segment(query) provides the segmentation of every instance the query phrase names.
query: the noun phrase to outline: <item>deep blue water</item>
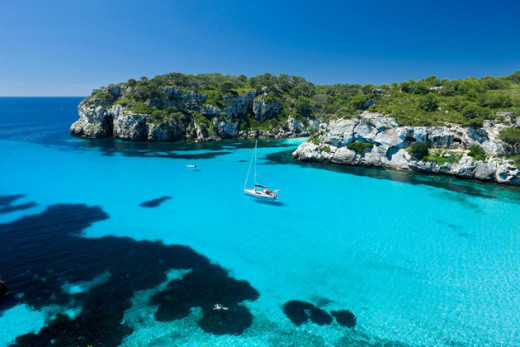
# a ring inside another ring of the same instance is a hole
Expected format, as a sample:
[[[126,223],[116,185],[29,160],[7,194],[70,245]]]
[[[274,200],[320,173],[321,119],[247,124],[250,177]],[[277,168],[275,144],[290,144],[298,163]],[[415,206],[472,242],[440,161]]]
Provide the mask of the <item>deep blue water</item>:
[[[0,98],[0,238],[0,271],[11,291],[0,303],[0,345],[14,343],[17,336],[20,344],[48,345],[51,340],[66,344],[148,345],[334,345],[390,343],[408,345],[518,345],[520,341],[519,315],[520,293],[519,189],[444,177],[296,162],[289,155],[303,139],[259,141],[258,182],[281,190],[278,204],[260,203],[243,195],[242,190],[254,143],[250,141],[224,141],[217,143],[130,143],[111,139],[89,140],[70,137],[68,128],[77,118],[77,105],[82,98]],[[296,326],[284,313],[283,305],[292,300],[305,301],[326,312],[348,310],[356,315],[356,328],[341,327],[335,319],[329,325],[315,319]],[[231,308],[226,312],[211,309],[217,302]],[[197,169],[186,168],[187,163],[197,164]]]

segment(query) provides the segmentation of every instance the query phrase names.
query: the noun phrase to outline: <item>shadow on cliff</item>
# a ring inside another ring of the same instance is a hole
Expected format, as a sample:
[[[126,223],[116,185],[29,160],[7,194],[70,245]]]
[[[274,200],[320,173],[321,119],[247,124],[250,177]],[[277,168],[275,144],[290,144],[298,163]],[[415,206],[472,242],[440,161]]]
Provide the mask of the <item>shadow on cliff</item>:
[[[137,241],[132,239],[111,236],[93,239],[81,238],[80,233],[92,223],[110,218],[99,206],[91,207],[80,204],[60,204],[50,206],[40,214],[28,216],[7,224],[0,224],[0,268],[8,288],[8,294],[0,300],[0,312],[21,303],[25,303],[37,309],[50,305],[60,305],[64,307],[81,307],[81,312],[75,317],[60,313],[38,332],[19,336],[15,343],[22,346],[53,345],[117,345],[133,331],[132,327],[123,323],[124,312],[131,307],[131,299],[137,290],[152,288],[167,280],[166,271],[172,269],[190,270],[189,274],[178,280],[174,280],[153,298],[153,304],[158,306],[156,318],[160,320],[172,320],[188,316],[191,307],[201,307],[205,316],[198,323],[205,331],[216,334],[239,334],[252,324],[252,314],[239,303],[245,300],[254,300],[260,295],[248,282],[236,280],[230,277],[227,271],[186,246],[172,245],[167,246],[159,242]],[[94,286],[87,291],[71,293],[65,289],[68,285],[80,282],[87,282],[108,273],[107,280]],[[215,303],[222,303],[230,307],[230,315],[214,315],[212,308]]]

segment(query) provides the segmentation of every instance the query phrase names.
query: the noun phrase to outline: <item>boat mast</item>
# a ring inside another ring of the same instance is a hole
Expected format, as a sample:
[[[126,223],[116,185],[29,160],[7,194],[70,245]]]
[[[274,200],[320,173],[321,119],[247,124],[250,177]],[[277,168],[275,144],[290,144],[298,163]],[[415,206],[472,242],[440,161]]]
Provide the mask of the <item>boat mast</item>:
[[[244,189],[246,189],[248,180],[250,173],[251,166],[254,158],[255,160],[255,185],[256,183],[256,147],[256,142],[255,144],[255,148],[251,156],[250,162],[246,178],[244,185]],[[256,189],[255,187],[254,189]]]
[[[256,175],[257,177],[256,170],[257,153],[257,140],[255,140],[255,148],[254,152],[255,160],[255,164],[254,181],[254,190],[256,190]]]

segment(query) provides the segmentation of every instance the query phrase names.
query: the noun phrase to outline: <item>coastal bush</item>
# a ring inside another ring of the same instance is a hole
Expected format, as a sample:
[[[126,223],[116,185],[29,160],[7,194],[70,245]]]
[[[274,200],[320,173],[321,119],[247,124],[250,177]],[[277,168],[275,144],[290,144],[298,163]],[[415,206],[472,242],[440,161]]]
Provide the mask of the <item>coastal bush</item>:
[[[132,104],[127,107],[130,110],[138,114],[151,114],[156,110],[153,106],[147,105],[143,103],[134,103],[136,104]]]
[[[478,145],[474,145],[470,147],[470,152],[467,154],[477,160],[485,161],[486,159],[486,153],[484,149],[480,146]]]
[[[473,129],[482,128],[483,126],[483,122],[485,121],[481,118],[476,118],[468,120],[465,124],[466,127],[475,128]]]
[[[365,148],[371,148],[375,145],[373,143],[365,142],[354,141],[347,145],[347,148],[351,150],[353,150],[358,153],[364,153]]]
[[[465,107],[461,111],[462,115],[467,119],[480,118],[485,119],[489,119],[491,112],[488,108],[479,107],[475,105],[472,104]]]
[[[512,128],[506,128],[508,129],[504,129],[499,132],[499,139],[500,139],[510,145],[515,146],[520,144],[520,129]]]
[[[422,158],[423,161],[429,161],[436,162],[440,165],[442,165],[446,163],[454,163],[459,162],[463,155],[446,151],[435,151]],[[450,155],[448,156],[444,156],[449,153]]]
[[[438,107],[438,98],[432,93],[430,93],[425,96],[420,98],[418,101],[418,106],[422,109],[428,112],[435,111]]]
[[[326,146],[326,145],[324,146],[320,146],[318,147],[318,151],[323,152],[330,153],[331,151],[330,146]]]
[[[410,147],[410,151],[409,149],[410,154],[420,160],[427,156],[429,153],[428,147],[425,143],[421,142],[414,142]]]

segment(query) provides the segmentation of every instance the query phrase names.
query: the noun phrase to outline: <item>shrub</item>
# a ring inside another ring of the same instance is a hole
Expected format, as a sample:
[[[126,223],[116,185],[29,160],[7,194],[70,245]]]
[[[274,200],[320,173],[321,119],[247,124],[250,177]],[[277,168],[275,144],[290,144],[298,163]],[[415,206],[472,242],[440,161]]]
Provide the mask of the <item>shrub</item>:
[[[425,157],[429,154],[428,146],[425,143],[421,142],[415,142],[417,143],[413,143],[410,147],[410,154],[420,160]]]
[[[488,108],[484,108],[473,105],[469,105],[465,107],[464,107],[461,112],[464,117],[468,119],[478,118],[487,119],[491,114],[490,110]]]
[[[436,110],[438,106],[438,100],[436,96],[432,93],[430,93],[425,96],[420,98],[418,101],[418,106],[422,109],[429,112]]]
[[[470,147],[470,152],[467,154],[472,157],[476,160],[480,160],[485,161],[486,159],[486,153],[484,149],[480,146],[478,145],[474,145]]]
[[[519,144],[520,144],[520,129],[512,128],[508,128],[500,131],[499,136],[500,139],[510,145],[515,146]]]
[[[143,103],[136,103],[138,104],[134,104],[128,107],[128,109],[138,114],[152,114],[153,111],[156,110],[155,108],[149,105],[147,105]]]
[[[349,104],[354,108],[360,110],[367,109],[370,104],[371,104],[370,99],[373,98],[369,95],[364,94],[360,94],[352,98],[352,99]]]
[[[331,150],[329,146],[319,146],[318,149],[318,151],[329,153],[331,152]]]
[[[483,126],[483,119],[481,118],[476,118],[468,120],[465,124],[466,127],[470,127],[475,129],[484,127]]]
[[[371,148],[374,146],[373,143],[365,142],[361,142],[355,141],[347,145],[347,148],[351,150],[353,150],[358,153],[364,153],[365,148]]]

